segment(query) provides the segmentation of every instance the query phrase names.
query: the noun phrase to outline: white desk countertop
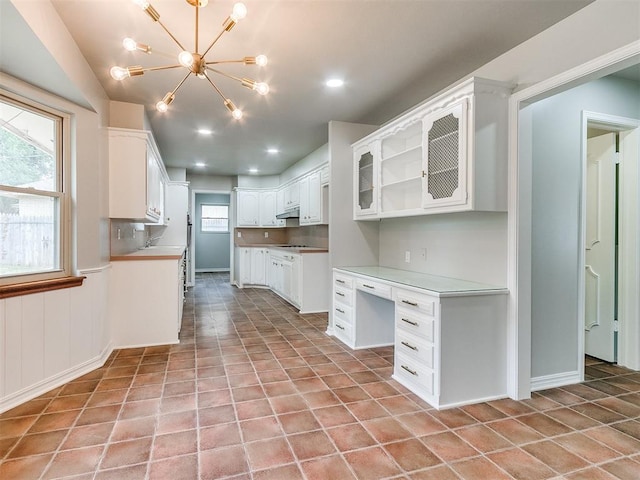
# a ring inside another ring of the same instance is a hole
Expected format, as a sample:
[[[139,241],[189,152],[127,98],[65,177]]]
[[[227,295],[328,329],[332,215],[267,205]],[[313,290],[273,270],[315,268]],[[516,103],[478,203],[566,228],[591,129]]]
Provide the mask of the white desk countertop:
[[[428,274],[378,266],[358,266],[352,267],[349,266],[345,267],[338,267],[335,270],[372,278],[416,288],[427,290],[441,296],[448,296],[478,294],[507,294],[509,290],[505,287],[475,282],[459,279]]]

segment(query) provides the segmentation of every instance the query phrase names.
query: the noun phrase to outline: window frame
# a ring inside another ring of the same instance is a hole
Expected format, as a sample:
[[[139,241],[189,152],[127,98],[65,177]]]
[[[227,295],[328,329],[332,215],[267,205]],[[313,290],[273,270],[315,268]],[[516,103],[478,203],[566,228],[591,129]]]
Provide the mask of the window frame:
[[[230,233],[230,205],[222,203],[200,203],[200,224],[199,233],[204,234],[226,234]],[[214,231],[208,231],[203,229],[203,221],[205,218],[209,219],[216,218],[223,218],[225,217],[203,217],[203,207],[207,206],[222,207],[227,207],[227,214],[226,219],[227,221],[226,230]]]
[[[56,186],[55,191],[46,191],[28,188],[0,185],[0,190],[13,193],[21,193],[40,197],[57,199],[58,203],[57,233],[58,237],[57,255],[59,256],[59,266],[54,270],[37,272],[0,277],[0,298],[4,297],[3,292],[8,286],[23,285],[29,285],[28,290],[35,287],[42,288],[43,282],[52,281],[57,285],[64,284],[59,280],[72,276],[71,245],[72,240],[71,231],[71,147],[71,116],[67,113],[60,110],[0,87],[0,100],[8,104],[51,118],[55,124],[56,143],[55,148],[55,180]]]

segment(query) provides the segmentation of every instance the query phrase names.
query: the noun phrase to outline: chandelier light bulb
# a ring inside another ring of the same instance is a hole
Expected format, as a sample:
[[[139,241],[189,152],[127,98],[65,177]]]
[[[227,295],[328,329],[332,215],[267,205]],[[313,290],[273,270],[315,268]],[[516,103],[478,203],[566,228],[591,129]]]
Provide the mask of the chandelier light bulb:
[[[127,68],[119,67],[120,66],[115,66],[110,69],[110,74],[113,79],[120,81],[130,76]]]
[[[256,64],[261,67],[266,66],[268,62],[268,59],[266,55],[260,54],[262,55],[258,55],[255,59]]]
[[[259,82],[255,84],[253,88],[257,93],[261,95],[265,95],[269,93],[269,88],[268,84],[261,82]]]
[[[243,112],[241,110],[236,108],[232,113],[232,117],[236,120],[240,120],[243,116]]]
[[[128,51],[135,51],[137,48],[137,43],[134,39],[127,37],[128,38],[124,38],[122,43],[124,48]]]
[[[141,9],[146,10],[149,6],[149,2],[148,2],[145,0],[132,0],[133,3],[141,8]]]
[[[178,60],[181,65],[187,68],[189,68],[193,65],[194,61],[193,55],[190,52],[186,51],[182,51],[178,56]]]
[[[234,4],[232,13],[230,16],[233,21],[236,22],[245,18],[247,14],[247,10],[246,6],[242,3],[239,2]]]
[[[160,113],[164,113],[168,110],[168,106],[171,104],[175,97],[171,92],[168,92],[163,98],[162,100],[156,103],[156,108]]]

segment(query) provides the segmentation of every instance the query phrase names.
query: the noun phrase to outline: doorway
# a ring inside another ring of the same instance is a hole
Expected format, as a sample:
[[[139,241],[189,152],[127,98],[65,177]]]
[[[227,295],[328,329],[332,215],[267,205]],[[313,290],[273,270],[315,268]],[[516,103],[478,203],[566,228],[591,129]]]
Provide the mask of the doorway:
[[[195,272],[224,272],[230,270],[230,251],[229,247],[231,236],[230,231],[231,227],[230,220],[231,216],[230,193],[209,193],[195,192],[193,197],[192,216],[194,220],[193,231],[193,238],[194,268]]]
[[[638,237],[629,230],[635,228],[638,211],[638,186],[637,177],[640,155],[638,145],[639,128],[637,120],[586,112],[582,121],[586,123],[583,147],[584,155],[583,204],[584,274],[581,278],[581,286],[584,297],[584,355],[611,363],[618,363],[618,341],[621,326],[627,327],[634,320],[628,315],[635,315],[633,305],[639,286],[637,280],[627,274],[628,269],[637,270]]]

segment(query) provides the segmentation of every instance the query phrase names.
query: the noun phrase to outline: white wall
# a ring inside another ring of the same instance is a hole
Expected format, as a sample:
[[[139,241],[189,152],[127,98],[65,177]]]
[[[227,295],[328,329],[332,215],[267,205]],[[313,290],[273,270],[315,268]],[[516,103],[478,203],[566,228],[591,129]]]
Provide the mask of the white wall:
[[[406,218],[387,219],[380,221],[380,245],[379,264],[384,266],[463,279],[502,286],[506,285],[507,218],[505,213],[469,212]],[[410,263],[405,262],[405,251],[410,251]],[[426,248],[426,258],[422,253]]]
[[[579,260],[582,250],[579,240],[582,175],[582,110],[640,119],[640,85],[634,81],[612,77],[605,77],[535,103],[530,107],[533,117],[533,188],[532,235],[532,377],[539,377],[573,371],[578,368],[578,293]]]
[[[107,320],[109,307],[108,296],[109,228],[108,213],[108,146],[106,136],[109,114],[109,100],[49,1],[11,0],[11,4],[23,18],[25,28],[13,31],[12,45],[18,49],[23,45],[39,44],[45,48],[51,62],[58,65],[65,79],[46,78],[52,85],[65,82],[73,86],[70,90],[84,97],[91,110],[31,86],[25,82],[42,83],[43,72],[36,68],[27,73],[21,81],[0,72],[0,84],[5,88],[69,114],[72,120],[72,156],[71,160],[73,248],[72,261],[77,275],[86,275],[84,286],[0,300],[0,412],[7,409],[101,365],[110,351],[110,327]],[[0,16],[0,28],[5,32],[4,18]]]
[[[328,162],[329,160],[329,149],[328,144],[325,144],[320,147],[309,154],[281,173],[279,177],[280,184],[283,184],[312,170]]]
[[[206,190],[222,192],[232,192],[233,187],[237,186],[237,177],[194,174],[188,172],[186,178],[189,183],[190,181],[190,190]]]

